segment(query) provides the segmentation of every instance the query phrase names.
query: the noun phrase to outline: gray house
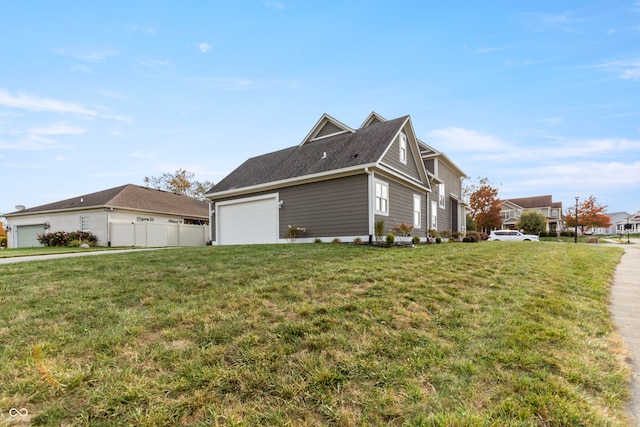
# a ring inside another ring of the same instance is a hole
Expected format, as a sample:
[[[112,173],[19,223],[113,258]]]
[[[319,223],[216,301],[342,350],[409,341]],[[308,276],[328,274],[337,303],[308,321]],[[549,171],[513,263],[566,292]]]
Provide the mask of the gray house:
[[[374,240],[376,222],[384,220],[384,234],[390,232],[393,226],[405,223],[414,227],[412,235],[425,238],[430,227],[428,210],[432,197],[432,182],[442,183],[434,174],[426,169],[423,160],[424,145],[417,140],[409,115],[388,121],[373,112],[358,129],[353,129],[328,115],[324,114],[299,145],[248,159],[211,189],[206,196],[210,201],[211,219],[211,239],[214,244],[287,243],[290,226],[304,227],[305,231],[298,236],[297,241],[311,242],[318,238],[326,242],[336,238],[346,242],[360,237],[364,242]],[[459,228],[460,212],[454,215],[444,214],[446,206],[441,209],[443,217],[456,219]]]

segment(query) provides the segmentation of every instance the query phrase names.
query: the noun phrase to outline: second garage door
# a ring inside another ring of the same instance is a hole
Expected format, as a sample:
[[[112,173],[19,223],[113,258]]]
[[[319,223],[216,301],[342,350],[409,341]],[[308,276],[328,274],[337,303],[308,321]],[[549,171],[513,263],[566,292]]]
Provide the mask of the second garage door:
[[[217,232],[216,239],[219,245],[237,244],[278,243],[278,218],[277,195],[273,195],[263,196],[218,203],[216,207],[216,214]]]

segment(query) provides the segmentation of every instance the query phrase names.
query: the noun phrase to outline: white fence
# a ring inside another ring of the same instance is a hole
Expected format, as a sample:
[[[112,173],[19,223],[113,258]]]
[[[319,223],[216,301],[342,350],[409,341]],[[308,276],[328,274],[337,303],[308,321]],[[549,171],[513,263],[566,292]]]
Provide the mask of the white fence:
[[[124,222],[110,222],[110,238],[111,246],[127,246],[150,247],[177,246],[204,246],[209,239],[209,226],[203,225],[191,225],[167,223],[139,222],[134,223]]]

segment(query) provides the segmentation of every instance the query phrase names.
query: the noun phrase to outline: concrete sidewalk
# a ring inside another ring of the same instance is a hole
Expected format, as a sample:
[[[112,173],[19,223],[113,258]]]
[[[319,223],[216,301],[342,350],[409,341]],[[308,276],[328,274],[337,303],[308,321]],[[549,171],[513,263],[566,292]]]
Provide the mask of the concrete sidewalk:
[[[616,327],[623,338],[631,354],[631,366],[633,371],[632,394],[632,399],[629,410],[634,419],[636,425],[640,426],[640,240],[636,239],[631,244],[617,245],[623,247],[625,251],[617,268],[611,288],[610,301],[610,311]]]
[[[166,248],[136,248],[134,249],[119,249],[99,251],[80,252],[60,253],[56,254],[40,255],[26,256],[16,257],[0,258],[0,265],[5,264],[33,261],[51,260],[62,258],[103,255],[116,254],[130,252],[144,251],[164,249]]]

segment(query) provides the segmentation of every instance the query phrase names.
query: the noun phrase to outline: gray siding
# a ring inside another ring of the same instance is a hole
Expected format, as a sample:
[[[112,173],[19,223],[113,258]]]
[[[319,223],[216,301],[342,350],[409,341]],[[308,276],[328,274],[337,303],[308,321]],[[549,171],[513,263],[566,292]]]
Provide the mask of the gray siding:
[[[280,200],[284,200],[284,205],[280,212],[280,237],[284,238],[288,225],[295,225],[308,229],[302,237],[317,237],[360,236],[364,239],[369,236],[368,215],[368,177],[364,174],[353,176],[284,188],[280,190]]]
[[[382,162],[422,182],[416,163],[416,160],[410,147],[411,143],[407,136],[407,161],[406,165],[400,161],[399,150],[399,137],[396,137],[391,146],[383,158]]]
[[[322,128],[315,137],[316,138],[317,138],[333,134],[340,132],[343,132],[343,129],[339,128],[339,127],[332,123],[326,123]]]
[[[461,199],[462,193],[462,183],[459,176],[444,162],[438,160],[438,178],[444,182],[445,186],[445,209],[438,208],[438,231],[449,230],[454,230],[459,231],[457,224],[453,223],[456,218],[457,213],[452,212],[452,209],[457,209],[458,204],[453,201],[450,195],[452,194]]]
[[[423,162],[425,166],[426,170],[433,174],[435,174],[435,170],[434,172],[435,166],[434,167],[435,160],[433,159],[427,159],[423,161]]]
[[[389,216],[375,215],[375,221],[383,220],[385,224],[385,234],[389,233],[394,225],[398,225],[404,222],[410,225],[414,225],[413,214],[413,194],[421,196],[421,202],[422,206],[421,211],[422,216],[421,220],[422,226],[420,229],[413,228],[412,236],[419,236],[423,239],[426,235],[427,224],[426,194],[417,191],[407,187],[395,181],[380,175],[376,175],[376,178],[389,183]]]

